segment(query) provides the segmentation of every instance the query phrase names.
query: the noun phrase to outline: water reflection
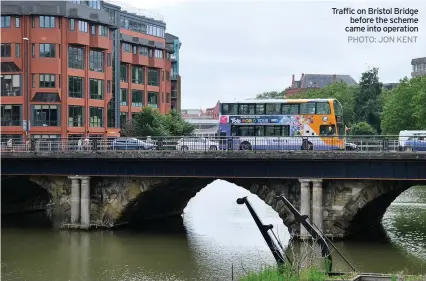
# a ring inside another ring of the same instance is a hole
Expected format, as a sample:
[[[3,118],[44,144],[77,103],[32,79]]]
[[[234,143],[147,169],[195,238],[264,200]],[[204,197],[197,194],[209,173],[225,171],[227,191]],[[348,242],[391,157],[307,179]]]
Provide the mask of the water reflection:
[[[250,201],[264,223],[273,224],[282,241],[287,244],[289,236],[280,219],[274,211],[255,196],[240,188],[222,181],[216,181],[197,195],[195,199],[190,201],[182,219],[176,219],[151,226],[151,232],[130,230],[94,232],[69,232],[40,227],[35,218],[38,214],[31,214],[25,223],[32,222],[33,228],[20,229],[17,217],[8,220],[14,224],[7,224],[2,227],[2,280],[79,280],[83,281],[102,280],[177,280],[230,280],[232,263],[236,277],[251,269],[257,269],[264,264],[274,264],[273,258],[246,207],[235,203],[236,198],[249,194]],[[390,207],[383,220],[388,239],[378,239],[373,242],[361,241],[334,242],[340,251],[360,270],[366,272],[378,271],[385,272],[408,269],[414,273],[424,272],[421,267],[426,268],[426,205],[426,188],[412,188],[405,193]],[[348,270],[343,260],[334,254],[335,269]],[[373,229],[372,233],[380,232]]]

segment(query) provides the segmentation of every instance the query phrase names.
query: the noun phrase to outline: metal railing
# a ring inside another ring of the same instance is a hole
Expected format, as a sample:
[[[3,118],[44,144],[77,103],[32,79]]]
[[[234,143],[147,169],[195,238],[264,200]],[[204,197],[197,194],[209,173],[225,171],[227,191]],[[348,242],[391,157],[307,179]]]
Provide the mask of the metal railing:
[[[363,152],[380,152],[387,151],[391,152],[402,151],[411,151],[426,152],[426,138],[418,137],[416,139],[399,141],[398,136],[348,136],[344,138],[339,137],[327,136],[317,137],[319,136],[267,137],[256,137],[252,136],[242,137],[221,137],[213,136],[201,137],[193,136],[169,137],[124,137],[111,139],[107,138],[61,139],[34,139],[30,141],[10,140],[4,141],[2,138],[1,147],[1,152],[35,152],[52,151],[60,152],[69,151],[90,152],[142,150],[159,151],[169,150],[182,151],[216,151],[220,152],[227,151],[295,151],[299,150],[308,151],[340,151]]]

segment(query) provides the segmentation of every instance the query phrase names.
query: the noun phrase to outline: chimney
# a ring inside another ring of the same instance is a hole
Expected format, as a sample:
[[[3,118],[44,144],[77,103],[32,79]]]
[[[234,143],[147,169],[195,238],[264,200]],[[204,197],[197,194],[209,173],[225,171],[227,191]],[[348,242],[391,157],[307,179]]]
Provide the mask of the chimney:
[[[292,80],[291,87],[294,88],[295,77],[294,73],[292,76]]]

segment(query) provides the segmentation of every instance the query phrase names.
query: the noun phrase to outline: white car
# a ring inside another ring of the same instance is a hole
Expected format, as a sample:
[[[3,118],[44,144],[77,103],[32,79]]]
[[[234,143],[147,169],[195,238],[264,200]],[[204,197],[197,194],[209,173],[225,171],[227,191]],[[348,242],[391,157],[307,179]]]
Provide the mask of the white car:
[[[176,146],[176,150],[188,150],[195,151],[218,150],[219,148],[219,143],[205,138],[189,137],[187,138],[181,138],[178,142]]]

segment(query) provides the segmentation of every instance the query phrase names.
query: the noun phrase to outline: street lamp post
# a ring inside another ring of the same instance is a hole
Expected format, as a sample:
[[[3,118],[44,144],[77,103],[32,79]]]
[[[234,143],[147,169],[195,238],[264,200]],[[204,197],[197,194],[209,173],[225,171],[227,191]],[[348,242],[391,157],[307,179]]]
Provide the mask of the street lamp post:
[[[31,114],[30,101],[30,79],[29,75],[30,71],[29,70],[30,59],[29,44],[29,38],[25,37],[22,39],[25,41],[26,47],[26,62],[25,73],[27,81],[26,85],[27,87],[26,92],[27,98],[26,96],[27,106],[27,121],[25,131],[26,129],[27,136],[29,140],[30,138],[30,123],[31,117],[30,119]]]

